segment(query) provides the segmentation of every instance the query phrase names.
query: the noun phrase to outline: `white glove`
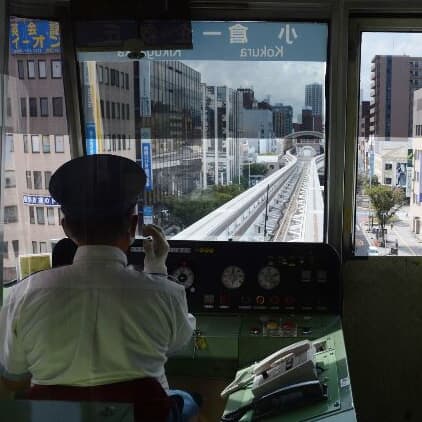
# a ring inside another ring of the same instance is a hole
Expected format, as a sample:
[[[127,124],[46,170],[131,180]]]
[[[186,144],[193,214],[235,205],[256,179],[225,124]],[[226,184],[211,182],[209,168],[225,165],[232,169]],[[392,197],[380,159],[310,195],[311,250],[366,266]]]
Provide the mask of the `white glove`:
[[[144,271],[148,273],[155,273],[167,275],[166,261],[169,249],[169,245],[161,228],[155,225],[146,225],[143,229],[143,236],[152,236],[152,240],[144,239],[143,244],[145,253],[144,264]]]

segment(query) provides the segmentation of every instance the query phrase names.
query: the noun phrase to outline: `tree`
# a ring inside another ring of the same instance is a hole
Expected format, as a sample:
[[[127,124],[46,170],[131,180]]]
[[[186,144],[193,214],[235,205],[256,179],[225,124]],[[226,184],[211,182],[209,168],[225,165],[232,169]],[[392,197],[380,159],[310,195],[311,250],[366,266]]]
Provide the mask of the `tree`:
[[[381,227],[382,239],[384,242],[384,227],[400,207],[403,206],[406,200],[404,190],[400,188],[393,188],[383,185],[378,185],[365,189],[370,199],[380,226]]]
[[[203,191],[197,192],[178,198],[167,198],[163,201],[163,205],[169,209],[171,217],[169,224],[181,224],[184,228],[192,224],[196,221],[205,216],[223,204],[241,193],[245,189],[240,185],[233,184],[224,186],[220,185],[213,186]]]

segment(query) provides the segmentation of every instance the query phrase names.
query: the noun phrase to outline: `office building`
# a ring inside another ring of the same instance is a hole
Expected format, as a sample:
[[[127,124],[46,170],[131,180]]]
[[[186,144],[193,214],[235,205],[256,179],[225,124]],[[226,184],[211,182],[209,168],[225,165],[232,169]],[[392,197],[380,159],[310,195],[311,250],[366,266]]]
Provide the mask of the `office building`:
[[[244,103],[245,99],[249,99],[253,98],[253,92],[247,91],[237,95],[234,90],[225,86],[208,86],[202,83],[202,115],[203,147],[203,184],[204,188],[210,185],[223,185],[237,183],[239,178],[240,156],[239,138],[236,129],[238,126],[238,115],[237,110]]]
[[[309,84],[305,86],[305,107],[310,108],[314,116],[317,115],[322,116],[322,84],[316,83],[312,83],[314,84]]]
[[[422,86],[422,65],[422,57],[399,56],[385,55],[377,55],[372,59],[371,70],[371,91],[370,114],[370,134],[375,136],[376,140],[384,139],[387,141],[394,140],[394,138],[406,138],[412,136],[413,123],[413,92]]]
[[[284,105],[279,103],[272,107],[273,123],[273,129],[275,137],[283,137],[293,132],[293,110],[292,106],[288,105]]]
[[[201,187],[202,141],[201,108],[202,95],[199,72],[181,62],[164,60],[163,61],[143,59],[136,63],[135,72],[135,80],[138,85],[135,90],[135,104],[139,104],[139,111],[136,115],[136,131],[141,134],[141,138],[137,145],[136,157],[143,166],[151,167],[152,175],[151,184],[147,185],[146,204],[154,207],[154,216],[158,213],[163,203],[170,198],[179,197]],[[145,148],[151,148],[149,163],[145,163]]]

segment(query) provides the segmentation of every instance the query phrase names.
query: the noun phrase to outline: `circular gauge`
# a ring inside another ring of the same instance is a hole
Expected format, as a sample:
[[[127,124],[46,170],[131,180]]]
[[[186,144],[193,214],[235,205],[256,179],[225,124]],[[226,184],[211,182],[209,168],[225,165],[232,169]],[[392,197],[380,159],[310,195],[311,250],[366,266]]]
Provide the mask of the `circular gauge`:
[[[273,266],[266,266],[262,268],[261,268],[258,274],[258,284],[264,289],[269,290],[273,289],[279,285],[280,281],[280,274],[279,270],[275,267]]]
[[[176,278],[177,283],[183,285],[186,289],[192,286],[194,282],[194,274],[192,270],[189,267],[185,266],[181,266],[177,268],[172,272],[172,276]]]
[[[240,267],[236,266],[229,266],[224,269],[221,277],[221,281],[224,286],[229,289],[236,289],[240,287],[244,283],[245,279],[245,273]]]

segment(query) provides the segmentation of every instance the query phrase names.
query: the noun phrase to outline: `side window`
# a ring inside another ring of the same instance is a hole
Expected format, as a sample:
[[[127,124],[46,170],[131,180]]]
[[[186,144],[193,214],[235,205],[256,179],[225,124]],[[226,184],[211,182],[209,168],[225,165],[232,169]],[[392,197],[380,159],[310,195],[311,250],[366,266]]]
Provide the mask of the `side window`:
[[[58,239],[64,236],[63,230],[57,217],[59,213],[59,205],[52,201],[47,188],[52,173],[61,165],[70,159],[69,137],[65,111],[60,27],[58,22],[26,18],[10,17],[10,40],[7,61],[7,66],[10,72],[5,81],[3,97],[10,113],[5,113],[5,125],[8,135],[3,137],[2,177],[5,193],[2,197],[3,217],[3,241],[9,246],[8,253],[3,255],[2,276],[6,282],[20,277],[16,270],[19,256],[50,250],[51,239]],[[21,36],[29,32],[42,36],[37,45],[27,42],[30,38]]]

